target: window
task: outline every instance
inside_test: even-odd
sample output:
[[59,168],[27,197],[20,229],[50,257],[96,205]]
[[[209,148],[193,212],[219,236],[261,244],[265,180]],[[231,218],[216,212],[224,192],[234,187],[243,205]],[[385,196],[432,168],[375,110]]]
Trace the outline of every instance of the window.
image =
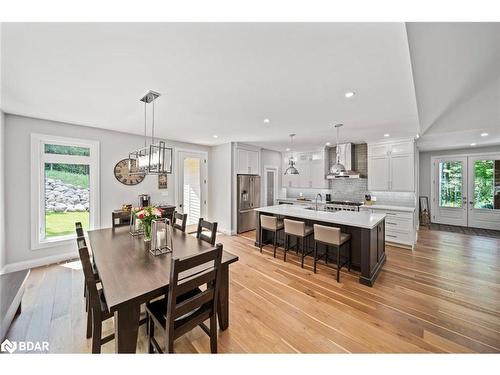
[[463,166],[460,161],[439,162],[439,188],[440,186],[439,203],[439,207],[462,207],[463,202],[462,199],[462,188]]
[[98,171],[99,151],[98,142],[84,140],[32,134],[32,248],[37,249],[47,247],[74,238],[74,222],[81,222],[85,230],[98,227],[99,213]]

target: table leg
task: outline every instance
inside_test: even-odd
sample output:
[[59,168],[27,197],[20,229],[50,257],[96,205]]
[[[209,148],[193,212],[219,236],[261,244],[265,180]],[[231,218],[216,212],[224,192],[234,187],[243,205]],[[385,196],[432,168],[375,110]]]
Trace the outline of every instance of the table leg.
[[137,344],[140,313],[140,305],[128,305],[119,309],[114,313],[115,335],[115,353],[135,353]]
[[229,266],[222,264],[221,267],[221,277],[219,289],[219,296],[218,300],[217,313],[219,322],[219,326],[221,330],[227,329],[229,324]]

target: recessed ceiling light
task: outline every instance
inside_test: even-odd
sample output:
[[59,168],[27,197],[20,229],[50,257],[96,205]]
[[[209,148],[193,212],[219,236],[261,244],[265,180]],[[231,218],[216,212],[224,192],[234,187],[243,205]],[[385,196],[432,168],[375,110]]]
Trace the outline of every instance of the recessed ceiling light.
[[417,140],[418,138],[419,140],[420,136],[417,132],[416,137]]
[[474,147],[475,145],[476,147],[476,143],[471,143],[470,146]]
[[330,146],[331,144],[331,142],[326,142],[326,146]]
[[385,132],[384,137],[388,137],[391,135],[387,133],[386,134]]
[[482,136],[480,137],[485,137],[489,135],[489,134],[485,132],[480,134]]
[[347,92],[345,94],[346,99],[347,98],[352,98],[355,94],[355,92],[351,91]]
[[284,149],[288,152],[290,151],[290,148],[288,148]]
[[262,121],[265,123],[270,123],[270,119],[266,118]]
[[213,135],[213,138],[217,139],[218,137],[218,135]]

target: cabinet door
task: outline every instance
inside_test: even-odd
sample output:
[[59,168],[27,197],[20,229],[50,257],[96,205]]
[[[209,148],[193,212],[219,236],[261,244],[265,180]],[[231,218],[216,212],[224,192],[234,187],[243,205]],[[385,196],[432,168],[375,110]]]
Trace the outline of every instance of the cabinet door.
[[310,172],[311,188],[327,188],[327,181],[325,177],[325,171],[324,158],[321,153],[313,153],[310,164]]
[[256,174],[260,174],[259,161],[259,153],[256,151],[247,151],[248,168],[249,172],[247,173]]
[[368,180],[368,189],[376,191],[385,191],[389,190],[389,159],[386,155],[385,157],[371,157],[369,161]]
[[240,174],[247,174],[249,173],[248,166],[248,150],[238,149],[237,152],[237,159],[238,157],[237,164],[238,168],[237,169],[237,173]]
[[391,154],[390,161],[391,178],[390,179],[390,189],[393,191],[414,191],[414,163],[412,155],[405,154],[401,155],[397,155]]
[[311,183],[311,177],[310,179],[311,174],[310,155],[307,153],[301,153],[297,155],[296,169],[297,168],[299,172],[298,179],[298,187],[303,188],[310,188],[312,184]]

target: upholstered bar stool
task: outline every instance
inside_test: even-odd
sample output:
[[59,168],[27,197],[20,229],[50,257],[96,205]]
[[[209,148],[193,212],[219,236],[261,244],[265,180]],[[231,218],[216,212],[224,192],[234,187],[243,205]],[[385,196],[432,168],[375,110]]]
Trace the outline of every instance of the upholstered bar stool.
[[283,222],[279,221],[276,216],[260,215],[260,251],[262,254],[263,242],[263,231],[269,231],[273,233],[273,256],[276,257],[277,239],[277,235],[279,231],[283,230],[284,227]]
[[[340,276],[340,269],[348,263],[348,271],[350,271],[352,254],[350,242],[351,238],[351,234],[342,233],[339,227],[338,228],[314,224],[314,238],[315,242],[314,251],[314,273],[316,273],[317,253],[318,243],[326,245],[325,258],[325,264],[327,264],[329,245],[337,249],[337,258],[336,262],[337,268],[337,282],[339,282]],[[348,244],[347,257],[346,255],[347,260],[342,264],[340,264],[340,255],[341,247]]]
[[[284,219],[285,246],[284,261],[286,261],[286,254],[289,248],[289,242],[290,236],[297,237],[297,251],[301,250],[301,267],[303,268],[305,256],[312,252],[306,252],[305,245],[305,241],[313,232],[313,228],[307,226],[303,221],[299,221],[287,219]],[[300,247],[298,246],[300,241]]]

